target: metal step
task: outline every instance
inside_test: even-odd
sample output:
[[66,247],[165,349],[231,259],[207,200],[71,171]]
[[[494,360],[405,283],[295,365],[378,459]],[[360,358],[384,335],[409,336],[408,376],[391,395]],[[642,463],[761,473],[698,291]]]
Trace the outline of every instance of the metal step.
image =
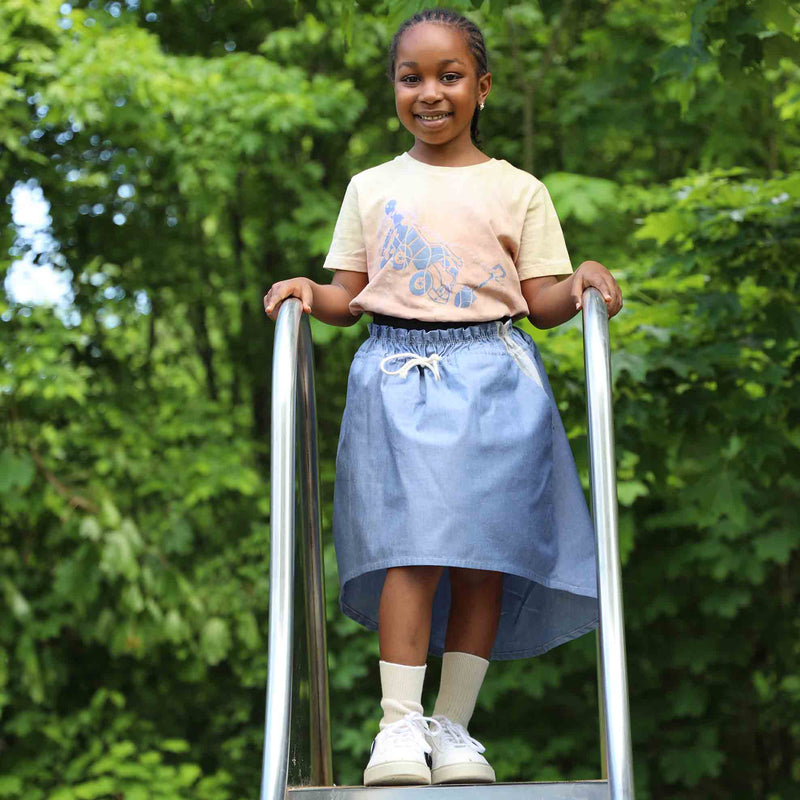
[[499,783],[487,785],[390,786],[386,787],[345,786],[339,787],[303,787],[287,789],[286,800],[408,800],[419,793],[424,793],[425,800],[498,800],[610,800],[608,782],[604,780],[534,783]]

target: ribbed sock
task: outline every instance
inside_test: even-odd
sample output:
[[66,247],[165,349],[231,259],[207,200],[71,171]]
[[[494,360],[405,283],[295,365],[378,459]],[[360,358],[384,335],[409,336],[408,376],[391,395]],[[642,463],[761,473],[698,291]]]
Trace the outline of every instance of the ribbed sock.
[[379,662],[382,693],[381,705],[384,715],[379,725],[381,731],[388,725],[401,719],[408,713],[415,712],[422,713],[423,709],[421,702],[422,691],[425,673],[427,665],[413,666],[381,661]]
[[463,725],[466,729],[473,714],[478,695],[490,661],[478,656],[462,652],[445,652],[443,658],[440,687],[433,714],[445,716],[454,722]]

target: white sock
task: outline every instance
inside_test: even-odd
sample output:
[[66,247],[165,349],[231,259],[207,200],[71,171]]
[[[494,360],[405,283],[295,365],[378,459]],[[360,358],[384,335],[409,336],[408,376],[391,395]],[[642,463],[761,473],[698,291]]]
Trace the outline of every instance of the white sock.
[[381,731],[388,725],[401,719],[408,713],[415,712],[422,713],[423,709],[421,702],[422,691],[425,673],[427,665],[413,666],[381,661],[379,662],[382,693],[381,707],[384,713],[379,725]]
[[474,711],[475,704],[490,661],[479,656],[462,652],[444,652],[440,687],[433,714],[447,717],[452,721],[467,728]]

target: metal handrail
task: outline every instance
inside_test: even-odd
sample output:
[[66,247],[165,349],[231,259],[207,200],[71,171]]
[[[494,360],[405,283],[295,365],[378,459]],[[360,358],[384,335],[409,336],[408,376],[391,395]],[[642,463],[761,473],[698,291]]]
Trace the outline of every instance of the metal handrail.
[[601,293],[596,288],[588,288],[582,295],[584,351],[587,393],[592,511],[597,543],[597,567],[599,614],[599,659],[598,663],[603,741],[611,800],[634,800],[631,738],[627,684],[620,561],[619,554],[615,456],[613,426],[609,335],[607,309]]
[[[302,555],[309,672],[311,781],[318,785],[332,785],[332,773],[325,631],[325,617],[320,526],[313,357],[310,327],[299,300],[291,298],[282,303],[276,323],[272,383],[271,472],[271,564],[267,686],[261,793],[261,800],[284,800],[289,776],[290,717],[292,704],[293,644],[296,545],[295,540],[295,514],[296,436],[301,448],[301,510],[304,518]],[[300,411],[300,424],[297,428],[296,410]]]
[[[301,483],[304,518],[305,619],[307,625],[311,715],[311,778],[316,785],[332,786],[324,601],[317,474],[316,419],[310,327],[299,300],[289,299],[282,304],[276,327],[273,363],[271,457],[271,570],[267,698],[261,800],[284,800],[289,776],[289,737],[293,682],[292,648],[295,545],[295,459],[296,407],[300,407],[302,422],[298,432],[302,451]],[[591,287],[583,293],[583,322],[593,519],[596,534],[599,615],[599,680],[603,749],[608,776],[610,800],[634,800],[633,771],[626,670],[620,562],[619,558],[608,317],[605,303],[599,291]]]

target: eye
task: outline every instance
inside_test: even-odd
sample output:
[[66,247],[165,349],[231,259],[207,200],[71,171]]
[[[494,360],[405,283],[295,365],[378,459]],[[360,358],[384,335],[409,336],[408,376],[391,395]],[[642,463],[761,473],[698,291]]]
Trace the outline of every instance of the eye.
[[415,83],[418,81],[418,77],[414,75],[407,75],[400,78],[400,82],[407,83]]
[[461,78],[460,74],[454,73],[448,73],[443,75],[441,79],[447,83],[453,83]]

